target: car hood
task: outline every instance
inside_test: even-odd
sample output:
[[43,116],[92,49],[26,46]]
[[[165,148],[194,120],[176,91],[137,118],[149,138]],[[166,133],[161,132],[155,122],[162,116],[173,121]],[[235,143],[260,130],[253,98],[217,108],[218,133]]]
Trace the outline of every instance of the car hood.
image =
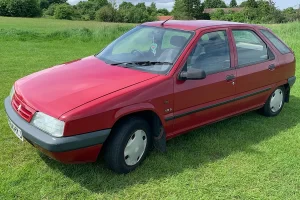
[[109,65],[93,56],[60,65],[32,74],[19,80],[15,84],[16,92],[26,104],[34,109],[48,114],[54,117],[58,118],[63,114],[81,105],[93,100],[104,96],[122,89],[158,76],[158,75],[131,69],[114,66]]

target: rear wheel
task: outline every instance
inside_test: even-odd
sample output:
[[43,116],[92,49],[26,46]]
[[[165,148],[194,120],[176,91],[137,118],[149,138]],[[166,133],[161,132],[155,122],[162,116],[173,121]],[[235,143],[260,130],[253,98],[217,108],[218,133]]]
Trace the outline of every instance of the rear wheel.
[[148,154],[152,141],[151,133],[149,125],[146,121],[140,118],[136,117],[132,117],[123,121],[119,124],[113,129],[112,135],[109,139],[104,154],[104,158],[108,167],[112,170],[118,173],[124,174],[129,172],[133,170],[139,166]]
[[270,96],[264,106],[261,110],[262,114],[266,116],[270,117],[278,115],[281,111],[283,107],[284,103],[285,95],[285,88],[281,86],[276,89],[275,90]]

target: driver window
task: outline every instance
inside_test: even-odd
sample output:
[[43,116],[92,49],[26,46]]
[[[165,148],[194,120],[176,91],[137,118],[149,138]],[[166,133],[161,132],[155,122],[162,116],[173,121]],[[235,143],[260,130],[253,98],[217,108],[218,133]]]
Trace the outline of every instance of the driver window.
[[203,35],[197,43],[197,44],[188,58],[187,62],[187,66],[188,70],[196,69],[200,69],[205,70],[206,74],[210,74],[218,72],[223,71],[230,68],[230,52],[228,40],[227,36],[226,31],[217,31],[215,32],[210,32]]

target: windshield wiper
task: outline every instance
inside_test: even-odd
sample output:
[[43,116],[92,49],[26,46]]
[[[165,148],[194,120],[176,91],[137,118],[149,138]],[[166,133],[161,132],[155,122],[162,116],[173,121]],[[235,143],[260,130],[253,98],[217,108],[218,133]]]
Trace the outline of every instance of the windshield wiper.
[[173,63],[169,62],[155,61],[140,61],[134,64],[140,64],[144,66],[155,65],[173,65]]
[[122,64],[126,66],[126,67],[130,67],[125,65],[131,65],[136,64],[134,65],[144,66],[159,65],[173,65],[173,63],[169,62],[153,61],[134,61],[132,62],[126,62],[112,63],[111,65],[115,66],[116,65],[122,65]]
[[109,64],[114,66],[119,65],[123,65],[121,64],[125,65],[130,64],[135,64],[132,62],[119,62],[117,63],[111,63]]

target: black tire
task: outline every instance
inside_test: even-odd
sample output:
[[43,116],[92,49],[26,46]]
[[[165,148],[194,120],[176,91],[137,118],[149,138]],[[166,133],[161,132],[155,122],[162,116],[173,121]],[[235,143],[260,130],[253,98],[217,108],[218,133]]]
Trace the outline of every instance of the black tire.
[[[264,106],[260,111],[264,116],[271,117],[277,116],[281,111],[283,108],[285,101],[285,94],[286,96],[285,88],[283,86],[279,86],[281,87],[276,88],[269,97]],[[277,90],[281,90],[282,94],[282,103],[281,107],[277,110],[276,111],[272,110],[271,101],[272,97],[274,96],[276,91],[279,91]]]
[[[111,135],[108,139],[105,149],[104,155],[104,159],[108,168],[117,173],[121,174],[125,174],[130,172],[137,168],[143,161],[146,157],[149,152],[150,148],[152,144],[151,130],[148,123],[144,120],[138,117],[131,117],[122,121],[113,128]],[[146,140],[146,145],[145,150],[138,162],[134,165],[130,165],[126,164],[125,159],[125,154],[124,152],[127,144],[134,134],[138,130],[143,130],[147,137]],[[144,136],[143,139],[144,141]]]

